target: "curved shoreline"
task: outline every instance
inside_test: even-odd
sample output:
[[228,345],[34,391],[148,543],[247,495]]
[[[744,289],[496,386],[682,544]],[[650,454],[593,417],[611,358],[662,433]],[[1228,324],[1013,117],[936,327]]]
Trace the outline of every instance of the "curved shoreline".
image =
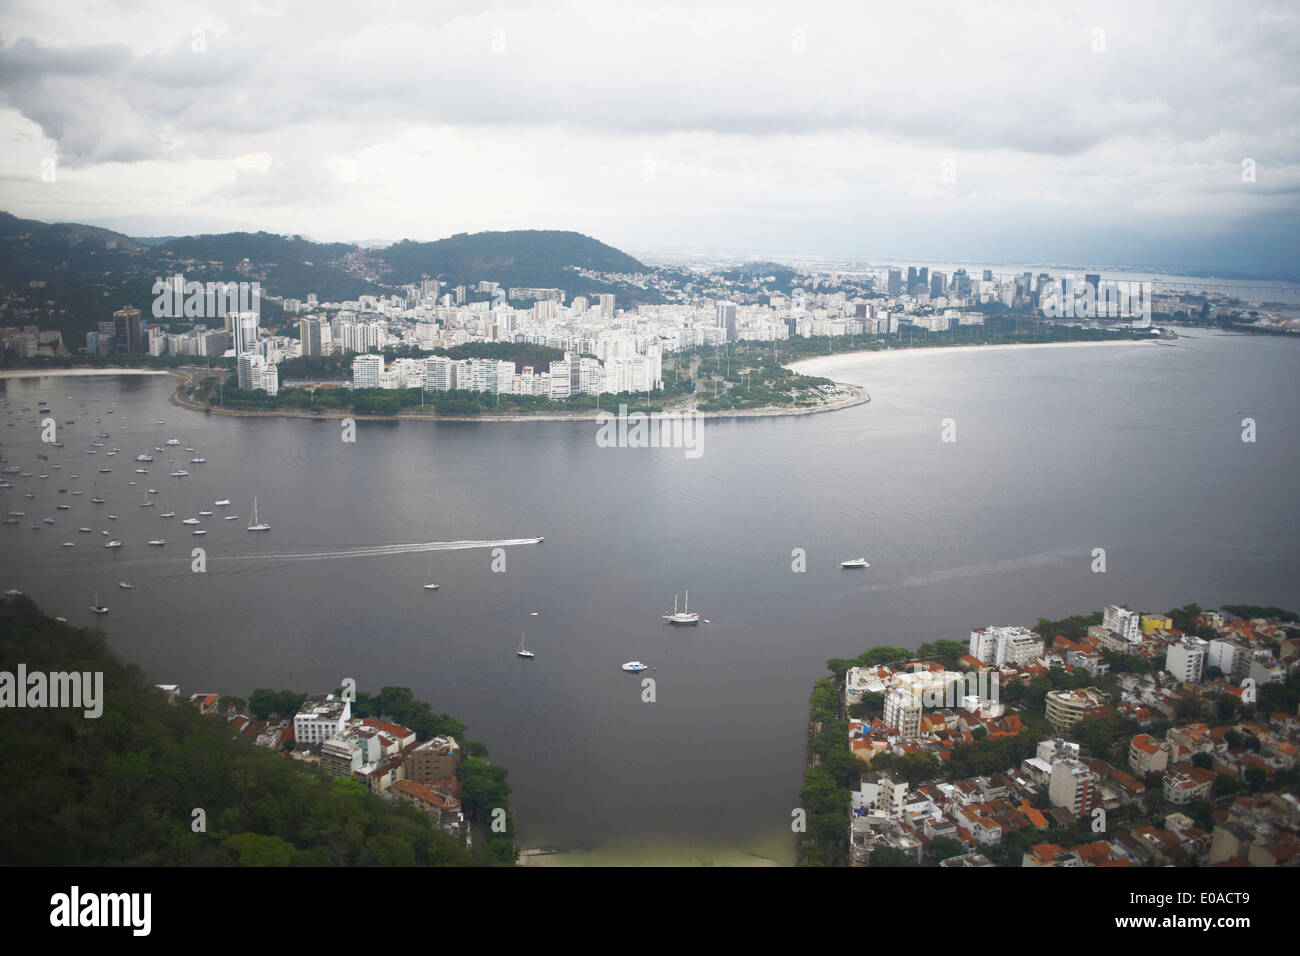
[[[598,422],[598,413],[613,414],[609,409],[586,410],[564,414],[459,415],[415,414],[377,415],[331,410],[310,411],[297,409],[245,410],[207,406],[182,399],[179,392],[189,385],[190,375],[169,397],[171,404],[192,411],[240,417],[292,418],[315,420],[338,420],[410,422]],[[864,404],[870,401],[870,395],[860,386],[836,383],[851,393],[850,397],[821,406],[808,408],[766,408],[720,412],[694,412],[699,418],[712,420],[798,416],[829,412]],[[659,409],[660,414],[686,414],[690,408]]]
[[905,356],[980,352],[997,350],[1003,351],[1057,348],[1082,348],[1112,346],[1134,346],[1148,344],[1169,344],[1153,337],[1149,339],[1125,339],[1098,341],[1071,341],[1032,343],[1016,343],[969,345],[950,345],[893,349],[865,349],[801,358],[786,366],[789,370],[805,374],[817,374],[820,369],[838,364],[843,360],[860,360],[868,356],[881,358]]
[[[181,398],[181,393],[194,379],[197,369],[105,369],[0,370],[0,378],[37,377],[45,375],[171,375],[181,380],[169,399],[172,405],[196,412],[242,417],[293,418],[297,419],[414,422],[595,422],[599,413],[612,414],[608,409],[598,409],[556,414],[512,414],[446,415],[411,413],[379,415],[330,410],[277,409],[273,410],[234,409],[204,405]],[[800,358],[783,366],[796,374],[818,375],[824,370],[838,367],[846,361],[925,354],[969,353],[977,351],[1139,345],[1146,343],[1162,344],[1158,339],[1123,339],[1119,340],[961,345],[857,350]],[[862,385],[836,381],[836,385],[849,393],[848,397],[814,407],[772,407],[715,412],[694,411],[701,418],[719,420],[802,416],[836,411],[868,403],[871,397]],[[658,410],[660,414],[683,414],[692,410],[690,405]]]

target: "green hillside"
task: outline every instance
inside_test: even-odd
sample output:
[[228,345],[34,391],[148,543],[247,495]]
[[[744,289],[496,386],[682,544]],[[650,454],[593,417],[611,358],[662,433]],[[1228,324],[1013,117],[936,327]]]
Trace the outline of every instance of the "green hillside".
[[[169,704],[137,668],[122,663],[107,648],[102,634],[53,621],[25,597],[0,599],[0,670],[15,674],[20,661],[30,672],[103,671],[103,714],[97,719],[84,718],[82,709],[3,709],[0,717],[0,865],[81,866],[158,865],[470,865],[476,861],[413,807],[393,805],[370,794],[361,783],[344,779],[328,780],[320,773],[234,736],[223,720],[200,716],[191,706]],[[206,832],[192,832],[195,807],[206,811]]]

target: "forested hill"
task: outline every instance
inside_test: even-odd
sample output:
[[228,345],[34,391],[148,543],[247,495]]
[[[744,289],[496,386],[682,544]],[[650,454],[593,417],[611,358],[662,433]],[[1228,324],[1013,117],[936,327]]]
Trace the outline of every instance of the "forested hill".
[[[360,782],[330,779],[289,759],[234,736],[223,719],[202,716],[187,704],[173,705],[134,667],[122,663],[108,650],[101,634],[54,621],[23,596],[0,599],[0,670],[14,675],[20,662],[29,672],[103,671],[103,714],[87,719],[82,709],[26,708],[0,711],[0,865],[416,865],[473,865],[475,859],[432,825],[428,817],[410,806],[394,806],[370,794]],[[206,812],[206,832],[191,831],[196,807]]]
[[636,259],[598,240],[570,231],[544,230],[515,230],[457,235],[433,242],[403,241],[376,252],[375,256],[388,265],[394,276],[404,276],[407,282],[426,274],[430,278],[442,277],[449,285],[464,284],[486,279],[508,286],[569,288],[572,294],[575,278],[570,267],[605,273],[644,273],[651,270]]

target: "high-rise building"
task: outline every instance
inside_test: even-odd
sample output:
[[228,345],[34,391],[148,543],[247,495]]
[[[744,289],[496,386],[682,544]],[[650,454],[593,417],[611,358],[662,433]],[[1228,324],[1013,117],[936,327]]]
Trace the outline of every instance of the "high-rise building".
[[890,269],[888,273],[887,291],[889,295],[899,295],[902,291],[902,275],[901,270],[895,269]]
[[920,736],[920,722],[922,714],[922,705],[920,697],[907,688],[895,687],[885,694],[883,720],[886,726],[897,729],[901,738],[906,740]]
[[737,307],[735,303],[727,302],[719,302],[716,307],[717,325],[726,330],[726,342],[736,342],[736,323]]
[[299,324],[300,329],[301,351],[302,356],[318,356],[322,354],[321,329],[321,323],[319,319],[303,318]]
[[1103,627],[1108,630],[1119,634],[1128,644],[1136,644],[1140,642],[1139,630],[1140,626],[1140,614],[1134,611],[1125,605],[1109,605],[1104,608],[1103,615]]
[[352,363],[353,383],[353,389],[371,389],[380,387],[380,378],[384,369],[384,360],[382,355],[372,354],[355,356]]
[[944,295],[945,291],[945,277],[944,273],[936,271],[931,275],[930,286],[930,295],[933,300]]
[[119,354],[142,351],[142,334],[139,310],[127,305],[113,313],[113,319],[114,351]]
[[228,313],[227,321],[229,330],[232,334],[234,351],[236,356],[249,352],[255,351],[258,337],[259,315],[256,311]]
[[598,298],[601,317],[604,320],[612,320],[614,316],[615,302],[615,296],[612,294],[600,294]]
[[1097,777],[1080,759],[1064,759],[1052,762],[1049,786],[1049,798],[1052,805],[1069,808],[1076,816],[1083,816],[1091,811],[1098,796]]
[[1197,683],[1201,681],[1209,646],[1209,642],[1195,636],[1185,635],[1177,642],[1169,645],[1167,650],[1165,668],[1180,681],[1186,683]]

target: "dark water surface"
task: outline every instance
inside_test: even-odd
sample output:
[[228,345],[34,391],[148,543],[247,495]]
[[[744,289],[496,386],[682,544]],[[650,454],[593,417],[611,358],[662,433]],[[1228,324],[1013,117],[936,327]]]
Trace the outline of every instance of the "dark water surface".
[[[339,422],[195,415],[167,403],[174,380],[162,377],[44,377],[1,381],[0,452],[34,477],[9,475],[3,510],[25,511],[18,525],[0,527],[0,584],[30,593],[49,613],[104,627],[114,648],[159,683],[242,696],[259,686],[321,692],[352,676],[363,690],[398,683],[463,721],[510,771],[523,844],[592,847],[618,840],[747,848],[787,831],[800,786],[808,693],[828,657],[855,655],[868,646],[966,638],[971,627],[1091,612],[1112,601],[1159,612],[1192,601],[1300,606],[1297,469],[1300,458],[1300,341],[1196,333],[1175,343],[839,358],[832,377],[865,385],[873,401],[845,411],[805,417],[708,422],[699,459],[678,450],[598,448],[595,423],[359,424],[356,444],[341,442]],[[546,543],[505,545],[506,571],[494,572],[489,547],[358,555],[356,550],[438,542],[523,539],[541,535]],[[660,619],[684,589],[709,624],[673,629]],[[49,401],[64,449],[39,444],[38,401]],[[643,703],[640,677],[619,670],[631,658],[654,665],[656,702]],[[216,512],[199,539],[178,523],[205,506]],[[254,494],[271,533],[246,532]],[[208,461],[191,465],[183,446],[151,451],[175,436]],[[207,549],[207,573],[191,572],[192,547]],[[1106,548],[1107,573],[1091,573],[1092,549]],[[1242,418],[1257,421],[1258,441],[1241,442]],[[939,441],[943,418],[956,420],[956,443]],[[841,571],[838,562],[864,555],[868,571]],[[96,589],[111,614],[98,619],[88,611]],[[807,573],[792,572],[793,549],[806,549]],[[523,630],[535,660],[514,656]],[[98,432],[110,434],[95,456],[84,453]],[[147,487],[160,490],[155,507],[140,508]],[[126,544],[106,552],[104,529]]]

